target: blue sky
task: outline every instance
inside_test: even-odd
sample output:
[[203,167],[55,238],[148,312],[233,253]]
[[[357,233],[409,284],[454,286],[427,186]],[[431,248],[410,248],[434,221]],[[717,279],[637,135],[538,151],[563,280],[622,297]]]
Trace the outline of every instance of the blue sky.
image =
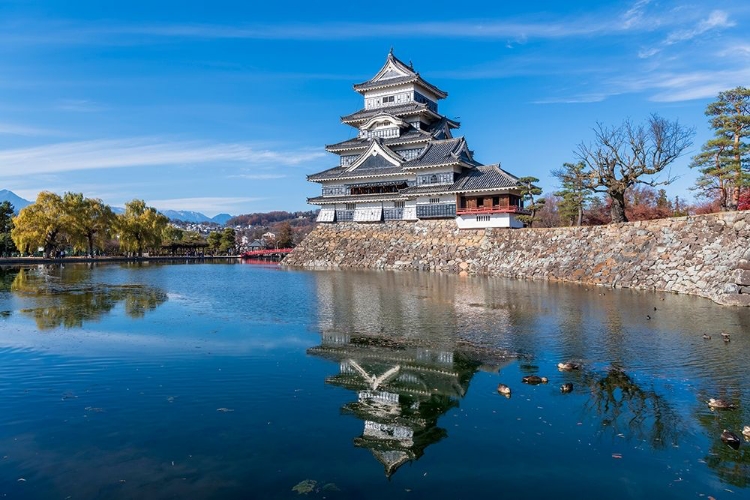
[[[703,110],[719,91],[750,83],[750,5],[745,1],[532,2],[526,8],[519,2],[434,2],[408,4],[345,2],[77,2],[70,1],[0,2],[0,187],[32,200],[40,190],[81,192],[117,206],[138,197],[159,208],[200,210],[208,215],[307,209],[306,197],[319,195],[319,185],[305,181],[305,175],[335,166],[337,157],[325,152],[323,146],[353,137],[355,130],[339,123],[339,117],[362,108],[362,98],[350,87],[375,75],[390,49],[450,96],[440,104],[441,113],[460,120],[462,133],[481,162],[496,163],[518,176],[535,175],[547,193],[557,188],[549,171],[574,158],[576,144],[590,140],[596,122],[614,126],[629,118],[639,123],[654,112],[697,129],[692,155],[711,134]],[[685,156],[671,170],[681,178],[668,189],[670,196],[693,197],[689,189],[696,176]]]

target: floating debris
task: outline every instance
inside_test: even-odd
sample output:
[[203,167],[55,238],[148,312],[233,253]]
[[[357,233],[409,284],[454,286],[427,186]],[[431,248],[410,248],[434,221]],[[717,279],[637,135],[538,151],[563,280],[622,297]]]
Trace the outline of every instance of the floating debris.
[[306,495],[316,490],[317,480],[307,479],[302,481],[293,487],[292,490],[296,492],[301,495],[303,494]]
[[216,409],[217,412],[234,412],[234,409],[227,408],[223,407]]
[[531,385],[546,384],[548,381],[547,377],[541,377],[534,375],[530,375],[532,376],[525,376],[522,378],[522,382]]
[[96,413],[100,413],[106,411],[102,408],[98,407],[93,407],[89,406],[84,408],[85,411],[95,412]]
[[502,384],[498,384],[497,391],[498,393],[507,397],[508,399],[511,395],[511,391],[510,387],[506,385],[501,383]]

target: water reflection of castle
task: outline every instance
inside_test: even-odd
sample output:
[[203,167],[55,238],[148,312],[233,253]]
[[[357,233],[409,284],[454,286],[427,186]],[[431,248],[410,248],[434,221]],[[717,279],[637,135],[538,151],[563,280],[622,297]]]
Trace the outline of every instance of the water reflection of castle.
[[[388,273],[359,275],[332,273],[317,274],[320,313],[321,345],[308,349],[308,353],[339,363],[339,373],[326,378],[326,383],[357,392],[357,400],[343,405],[342,411],[363,421],[363,433],[354,439],[354,446],[368,449],[383,465],[388,478],[403,464],[420,458],[428,446],[446,437],[448,432],[437,424],[439,418],[458,405],[467,392],[471,378],[480,369],[495,371],[513,359],[501,348],[475,344],[472,332],[460,329],[458,309],[462,307],[462,300],[456,300],[456,281],[434,276],[400,275]],[[361,309],[352,304],[367,305]]]

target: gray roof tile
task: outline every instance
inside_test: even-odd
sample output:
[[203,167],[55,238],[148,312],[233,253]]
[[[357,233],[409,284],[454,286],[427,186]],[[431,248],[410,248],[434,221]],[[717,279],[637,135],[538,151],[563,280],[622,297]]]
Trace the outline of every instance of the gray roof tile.
[[504,171],[497,165],[490,165],[486,166],[478,166],[472,169],[468,169],[461,174],[452,185],[445,184],[439,185],[426,185],[410,187],[400,191],[405,195],[414,195],[438,193],[481,191],[516,187],[518,179],[514,176]]
[[391,200],[397,200],[402,199],[401,192],[397,193],[389,193],[365,195],[347,196],[321,196],[309,198],[307,199],[308,203],[314,204],[337,203],[360,202],[386,201]]
[[404,104],[400,104],[393,106],[384,107],[369,109],[362,109],[349,115],[342,116],[340,121],[345,122],[364,121],[378,114],[385,112],[392,115],[397,116],[404,114],[412,114],[426,112],[432,113],[428,108],[426,104],[414,102]]
[[[387,138],[382,140],[383,144],[388,146],[401,144],[414,141],[414,142],[425,141],[429,140],[432,136],[430,132],[419,130],[411,127],[399,137]],[[365,149],[369,147],[373,139],[366,139],[354,138],[342,142],[326,146],[326,150],[332,150],[337,151],[347,149]]]
[[388,64],[392,62],[396,67],[407,75],[388,78],[383,78],[375,82],[374,77],[367,81],[359,84],[354,84],[354,89],[358,92],[380,87],[416,81],[424,87],[430,90],[440,98],[445,98],[448,94],[420,77],[419,72],[415,72],[411,64],[407,65],[402,61],[397,58],[390,52],[383,67],[377,72],[375,76],[379,75]]
[[404,164],[405,169],[429,167],[435,165],[442,165],[455,164],[460,162],[472,165],[479,165],[464,151],[465,141],[462,137],[448,139],[431,141],[420,155],[416,158]]
[[403,169],[399,166],[382,166],[367,168],[363,165],[352,171],[347,171],[347,167],[336,167],[319,173],[308,175],[308,181],[318,181],[342,179],[352,179],[376,176],[390,175],[404,173]]
[[508,188],[518,186],[518,178],[504,171],[497,165],[488,165],[486,166],[480,166],[462,173],[453,185],[452,190],[457,191],[463,191],[482,190],[498,188]]

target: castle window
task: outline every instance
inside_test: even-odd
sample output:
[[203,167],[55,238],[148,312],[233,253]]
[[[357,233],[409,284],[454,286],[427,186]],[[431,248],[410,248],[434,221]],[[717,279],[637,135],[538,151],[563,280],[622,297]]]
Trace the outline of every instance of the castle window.
[[398,208],[403,209],[405,206],[405,202],[403,201],[395,201],[394,204],[394,208]]
[[395,101],[395,97],[393,96],[386,96],[382,98],[382,100],[383,104],[388,103],[392,103]]
[[354,203],[346,203],[345,205],[345,209],[348,210],[355,210],[356,204]]
[[434,174],[430,176],[430,178],[429,183],[433,184],[438,183],[438,176]]
[[440,198],[430,198],[429,201],[430,204],[435,204],[440,203]]

